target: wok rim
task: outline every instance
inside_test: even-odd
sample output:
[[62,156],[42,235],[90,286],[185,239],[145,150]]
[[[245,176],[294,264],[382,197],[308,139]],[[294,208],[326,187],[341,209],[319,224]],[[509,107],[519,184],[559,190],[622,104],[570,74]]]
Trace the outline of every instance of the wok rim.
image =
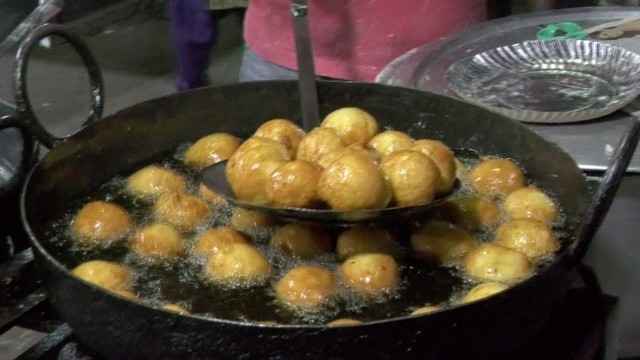
[[[431,313],[414,316],[409,315],[368,321],[359,324],[335,326],[329,326],[325,324],[270,324],[266,325],[259,322],[252,322],[202,316],[195,314],[181,314],[163,309],[141,302],[129,300],[80,278],[74,275],[70,269],[48,252],[44,246],[42,241],[36,237],[30,223],[27,219],[26,198],[28,189],[31,184],[33,175],[56,148],[71,140],[75,139],[87,131],[91,131],[95,126],[113,117],[132,108],[173,98],[177,95],[181,96],[209,89],[223,89],[229,87],[256,86],[277,83],[292,83],[297,84],[297,80],[267,80],[214,86],[202,89],[195,89],[150,99],[125,107],[97,122],[79,130],[55,146],[30,168],[21,187],[20,194],[20,219],[28,236],[30,243],[39,254],[59,271],[76,281],[95,290],[136,307],[140,306],[147,309],[176,318],[186,317],[198,322],[229,325],[250,328],[259,328],[281,330],[306,330],[343,331],[347,329],[379,326],[390,323],[405,322],[430,316],[434,317],[443,316],[461,308],[481,307],[487,304],[509,296],[558,267],[562,266],[574,269],[582,262],[579,258],[576,262],[571,253],[571,246],[576,240],[577,229],[572,229],[571,234],[563,244],[560,251],[555,254],[554,260],[525,280],[509,286],[506,290],[485,298],[462,304],[456,304]],[[384,84],[349,81],[346,83],[365,84],[377,87],[391,88],[395,91],[402,91],[410,93],[428,93],[433,96],[447,98],[475,108],[494,117],[499,117],[529,132],[534,136],[544,141],[547,146],[553,147],[556,152],[561,153],[571,160],[576,169],[580,172],[582,181],[589,196],[586,177],[573,158],[564,149],[530,129],[522,123],[460,99],[430,92]],[[317,80],[320,84],[345,83],[340,80]],[[589,201],[581,205],[581,215],[585,214]]]

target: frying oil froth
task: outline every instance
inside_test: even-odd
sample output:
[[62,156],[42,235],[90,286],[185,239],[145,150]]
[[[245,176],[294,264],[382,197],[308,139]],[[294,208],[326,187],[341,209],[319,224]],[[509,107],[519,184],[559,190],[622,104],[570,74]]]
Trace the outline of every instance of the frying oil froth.
[[[400,279],[396,287],[373,299],[362,297],[349,290],[340,280],[338,270],[343,260],[339,259],[335,251],[335,236],[331,251],[309,259],[284,254],[271,248],[269,242],[274,230],[284,224],[276,222],[272,225],[243,231],[255,248],[267,258],[272,267],[272,274],[267,284],[249,287],[227,286],[214,283],[203,274],[208,258],[195,256],[193,249],[196,236],[205,230],[229,225],[235,209],[229,206],[211,205],[211,216],[194,231],[183,233],[183,255],[159,259],[155,259],[130,252],[128,238],[113,243],[106,248],[89,248],[78,245],[73,239],[68,227],[80,208],[89,201],[104,200],[119,204],[129,212],[137,228],[155,221],[152,210],[154,201],[137,199],[126,190],[127,173],[114,178],[83,197],[69,204],[69,210],[53,223],[47,234],[53,247],[55,257],[72,268],[84,261],[102,259],[122,263],[133,272],[131,289],[144,303],[159,307],[168,304],[176,304],[199,316],[254,322],[273,321],[282,324],[323,324],[338,318],[353,318],[363,321],[370,321],[410,315],[416,308],[428,305],[434,305],[444,308],[458,304],[460,298],[478,282],[466,275],[459,262],[443,266],[428,264],[411,252],[406,235],[397,235],[396,239],[401,245],[401,251],[392,255],[399,266]],[[299,266],[312,266],[330,270],[336,281],[336,296],[320,309],[294,311],[278,302],[273,287],[288,271]],[[199,191],[199,173],[182,164],[182,156],[190,144],[183,144],[172,152],[160,156],[150,163],[160,164],[184,176],[188,181],[186,192],[197,195]],[[479,231],[471,231],[479,242],[492,242],[497,224]],[[457,156],[468,169],[480,161],[478,156]],[[535,267],[542,268],[555,257],[551,255],[538,260]],[[563,236],[563,217],[555,223],[558,237]],[[471,187],[463,180],[460,192],[464,194],[472,193]],[[398,234],[404,234],[412,224],[400,224]],[[335,235],[336,229],[330,229],[329,233]]]

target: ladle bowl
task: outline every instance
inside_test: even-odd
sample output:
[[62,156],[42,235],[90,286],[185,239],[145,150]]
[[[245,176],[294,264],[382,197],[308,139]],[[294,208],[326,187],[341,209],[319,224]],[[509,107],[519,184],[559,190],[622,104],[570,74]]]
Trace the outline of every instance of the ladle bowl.
[[256,211],[276,218],[303,221],[315,223],[342,225],[361,223],[383,223],[397,220],[401,218],[406,219],[425,214],[436,205],[439,204],[458,192],[460,188],[460,183],[457,179],[451,192],[437,198],[430,202],[407,206],[393,206],[384,208],[356,210],[337,210],[322,208],[307,208],[283,207],[244,201],[237,198],[227,180],[225,172],[227,161],[222,161],[208,167],[201,172],[201,180],[208,188],[216,193],[230,204],[244,209]]

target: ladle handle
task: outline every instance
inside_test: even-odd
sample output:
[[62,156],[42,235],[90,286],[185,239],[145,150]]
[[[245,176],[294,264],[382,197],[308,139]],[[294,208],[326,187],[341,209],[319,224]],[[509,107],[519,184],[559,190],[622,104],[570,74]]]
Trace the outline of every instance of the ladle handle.
[[15,181],[15,184],[20,184],[37,156],[37,144],[35,140],[32,136],[30,130],[22,118],[16,115],[10,115],[6,116],[0,117],[0,131],[9,128],[14,128],[19,130],[22,138],[22,150],[20,163],[16,169],[15,174],[10,181]]
[[310,38],[310,33],[308,25],[308,7],[307,0],[292,0],[290,4],[290,9],[293,19],[295,42],[298,70],[303,128],[307,131],[320,125],[318,98],[315,77],[315,72],[312,48]]
[[633,104],[624,109],[632,115],[632,123],[629,130],[624,134],[617,147],[612,157],[611,163],[605,172],[591,204],[581,223],[576,240],[571,250],[572,257],[575,261],[579,262],[583,259],[592,240],[596,232],[602,223],[613,201],[615,195],[637,146],[640,136],[640,112],[634,107],[639,104]]

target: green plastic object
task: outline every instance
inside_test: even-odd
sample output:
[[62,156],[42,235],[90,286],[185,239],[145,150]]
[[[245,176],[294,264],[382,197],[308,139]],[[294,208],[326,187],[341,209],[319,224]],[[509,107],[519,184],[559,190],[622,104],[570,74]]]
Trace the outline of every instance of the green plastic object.
[[585,32],[584,32],[581,26],[575,23],[571,22],[563,22],[560,23],[548,25],[538,31],[537,36],[537,40],[568,40],[572,39],[575,40],[584,39],[589,35]]

